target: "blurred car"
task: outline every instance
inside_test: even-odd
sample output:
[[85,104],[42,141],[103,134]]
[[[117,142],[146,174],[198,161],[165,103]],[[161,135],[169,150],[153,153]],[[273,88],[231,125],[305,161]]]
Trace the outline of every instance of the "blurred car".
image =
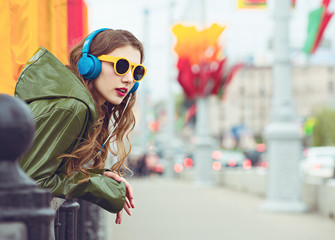
[[331,146],[327,146],[323,147],[315,147],[309,148],[306,152],[306,158],[303,159],[300,164],[301,170],[303,177],[314,176],[312,177],[330,178],[334,177],[335,171],[335,147]]
[[220,151],[222,150],[217,150],[212,152],[212,159],[213,161],[212,166],[213,170],[217,171],[221,169],[222,168],[231,168],[242,167],[245,169],[247,169],[251,168],[252,163],[250,159],[247,159],[245,155],[241,152],[228,150]]
[[259,166],[263,161],[263,159],[264,151],[259,151],[255,149],[249,149],[251,150],[246,150],[244,153],[245,157],[251,160],[252,166]]

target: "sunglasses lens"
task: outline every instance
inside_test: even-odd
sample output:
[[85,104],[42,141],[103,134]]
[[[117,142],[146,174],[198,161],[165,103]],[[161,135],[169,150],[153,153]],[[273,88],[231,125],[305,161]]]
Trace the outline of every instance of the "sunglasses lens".
[[119,59],[116,63],[116,69],[118,74],[124,74],[128,71],[129,67],[129,62],[125,59]]
[[142,79],[145,73],[145,69],[141,66],[137,66],[134,71],[134,76],[133,76],[135,81],[138,81]]

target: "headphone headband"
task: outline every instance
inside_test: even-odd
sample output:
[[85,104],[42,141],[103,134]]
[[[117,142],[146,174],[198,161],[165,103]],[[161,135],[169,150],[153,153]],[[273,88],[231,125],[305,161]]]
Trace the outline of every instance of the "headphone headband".
[[[96,79],[99,75],[101,72],[101,63],[99,59],[95,56],[88,54],[90,45],[94,37],[99,33],[106,30],[109,30],[109,28],[103,28],[92,32],[92,33],[88,35],[83,45],[82,51],[82,55],[78,63],[78,69],[80,73],[83,77],[85,79]],[[135,82],[134,86],[132,88],[129,92],[129,93],[133,93],[137,90],[139,86],[139,82]]]
[[110,29],[108,28],[101,28],[103,29],[99,29],[91,33],[86,39],[83,45],[82,51],[83,55],[84,53],[88,53],[89,51],[89,47],[93,39],[97,34],[101,32]]

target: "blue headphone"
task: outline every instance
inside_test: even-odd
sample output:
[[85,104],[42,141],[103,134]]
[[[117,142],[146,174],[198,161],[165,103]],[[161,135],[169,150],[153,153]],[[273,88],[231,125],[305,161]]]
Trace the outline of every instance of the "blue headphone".
[[[85,79],[92,79],[92,80],[97,78],[101,72],[101,62],[97,57],[90,54],[88,54],[89,50],[89,47],[93,39],[98,33],[109,29],[107,28],[103,28],[98,30],[97,30],[88,35],[83,45],[82,52],[82,56],[79,61],[78,64],[78,68],[80,73],[83,77]],[[129,93],[133,93],[137,90],[139,86],[139,82],[135,82],[134,86],[132,88],[129,92]]]

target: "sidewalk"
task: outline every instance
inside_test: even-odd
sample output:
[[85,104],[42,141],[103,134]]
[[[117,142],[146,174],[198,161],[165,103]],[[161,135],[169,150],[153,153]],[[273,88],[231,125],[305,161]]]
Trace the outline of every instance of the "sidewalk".
[[106,240],[204,240],[321,240],[335,240],[335,221],[313,213],[299,214],[290,214],[261,212],[258,207],[265,201],[261,198],[219,187],[207,188],[195,188],[190,183],[179,180],[167,180],[157,177],[143,179],[131,179],[130,182],[133,187],[135,195],[135,208],[132,212],[134,216],[123,215],[123,221],[121,225],[114,225],[115,215],[106,214]]

